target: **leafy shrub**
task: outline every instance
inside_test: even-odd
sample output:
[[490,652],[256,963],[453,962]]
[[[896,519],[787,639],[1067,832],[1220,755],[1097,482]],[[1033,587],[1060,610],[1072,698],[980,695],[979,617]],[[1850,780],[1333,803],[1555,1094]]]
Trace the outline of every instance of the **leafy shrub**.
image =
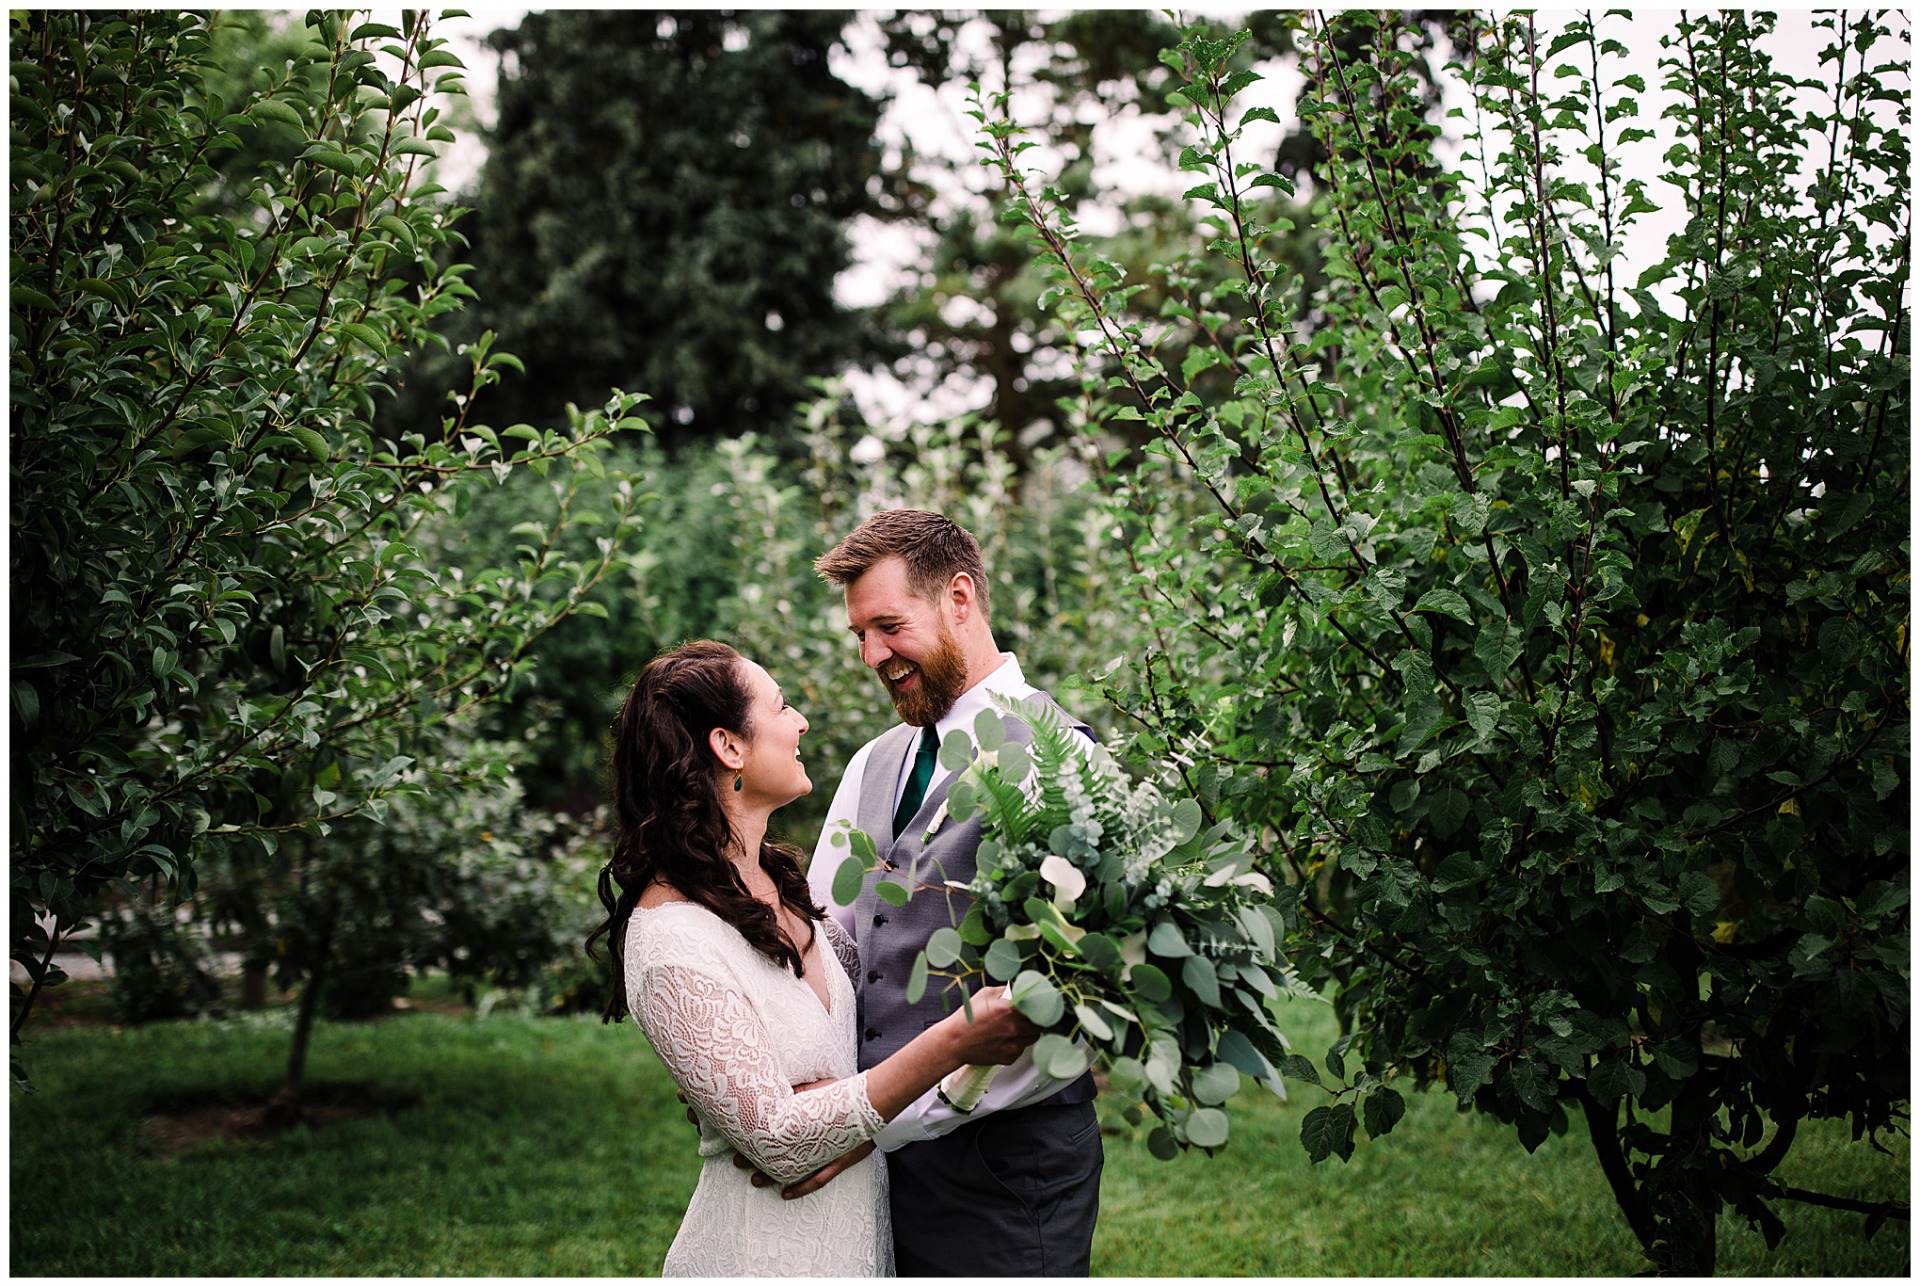
[[109,989],[118,1018],[129,1024],[200,1016],[220,1008],[221,987],[211,967],[203,942],[182,926],[172,908],[140,900],[102,914],[98,930],[104,956],[110,958]]
[[[624,396],[558,430],[467,424],[465,392],[442,421],[376,437],[368,421],[390,367],[468,294],[462,265],[437,260],[456,216],[421,169],[450,136],[435,101],[459,90],[458,61],[418,12],[389,25],[316,10],[292,54],[238,84],[210,79],[214,19],[197,13],[33,10],[13,15],[10,328],[13,813],[13,953],[31,980],[14,998],[15,1041],[61,937],[115,890],[158,875],[190,895],[200,859],[245,848],[271,859],[285,839],[318,838],[347,817],[379,817],[391,797],[488,769],[446,755],[444,731],[514,685],[534,639],[583,605],[634,523],[630,483],[599,513],[548,512],[540,535],[499,565],[458,567],[445,546],[477,486],[515,472],[604,473],[597,453],[637,399]],[[485,336],[459,353],[477,390],[514,363]],[[606,543],[581,560],[556,554],[562,532],[577,522],[598,526]],[[259,158],[223,176],[211,160],[232,151]]]
[[[1569,19],[1550,40],[1528,14],[1456,24],[1468,156],[1443,165],[1399,19],[1358,12],[1293,19],[1305,57],[1301,104],[1325,158],[1311,176],[1329,280],[1298,330],[1289,274],[1268,243],[1288,230],[1264,193],[1293,186],[1246,155],[1235,98],[1256,76],[1231,65],[1235,44],[1196,31],[1166,58],[1185,75],[1205,240],[1166,268],[1174,288],[1156,317],[1137,315],[1118,265],[1078,251],[1048,192],[1019,168],[1018,126],[980,106],[995,161],[1055,273],[1058,308],[1091,349],[1086,387],[1097,422],[1144,422],[1156,440],[1108,475],[1112,517],[1133,552],[1157,642],[1102,672],[1104,689],[1142,728],[1134,749],[1254,833],[1296,896],[1299,960],[1332,990],[1345,1031],[1326,1061],[1331,1100],[1306,1115],[1302,1142],[1319,1159],[1392,1129],[1403,1101],[1389,1081],[1441,1082],[1535,1148],[1580,1112],[1630,1227],[1661,1270],[1710,1271],[1715,1213],[1725,1204],[1777,1239],[1776,1200],[1805,1198],[1867,1213],[1869,1229],[1905,1208],[1895,1195],[1807,1195],[1774,1177],[1803,1118],[1846,1117],[1857,1136],[1903,1129],[1908,1091],[1909,358],[1906,102],[1879,18],[1821,19],[1824,100],[1807,109],[1769,53],[1774,19],[1734,11],[1678,19],[1660,66],[1681,141],[1664,159],[1684,224],[1657,264],[1630,280],[1619,247],[1656,193],[1622,166],[1646,88],[1601,20]],[[1158,356],[1167,334],[1199,338],[1176,371]],[[1216,367],[1232,373],[1230,393],[1198,380]]]

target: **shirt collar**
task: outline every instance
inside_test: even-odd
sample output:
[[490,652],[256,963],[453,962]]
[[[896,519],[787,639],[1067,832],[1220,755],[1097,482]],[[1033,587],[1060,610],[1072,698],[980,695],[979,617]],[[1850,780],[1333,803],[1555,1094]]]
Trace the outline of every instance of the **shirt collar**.
[[971,734],[975,720],[982,711],[992,709],[990,694],[998,694],[1004,697],[1025,698],[1037,691],[1026,681],[1019,663],[1012,652],[1002,652],[1000,665],[987,676],[960,696],[946,715],[935,724],[936,735],[942,739],[953,729],[962,729]]

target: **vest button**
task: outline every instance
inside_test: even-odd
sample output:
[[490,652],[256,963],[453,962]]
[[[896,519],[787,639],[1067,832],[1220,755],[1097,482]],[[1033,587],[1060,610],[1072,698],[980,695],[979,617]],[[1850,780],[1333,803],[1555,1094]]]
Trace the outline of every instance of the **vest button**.
[[876,971],[869,971],[867,975],[867,980],[869,983],[878,982],[882,976]]
[[869,1027],[864,1034],[864,1040],[869,1041],[875,1040],[881,1035],[878,1031]]
[[884,926],[887,922],[887,918],[883,915],[875,915],[873,919],[873,926]]

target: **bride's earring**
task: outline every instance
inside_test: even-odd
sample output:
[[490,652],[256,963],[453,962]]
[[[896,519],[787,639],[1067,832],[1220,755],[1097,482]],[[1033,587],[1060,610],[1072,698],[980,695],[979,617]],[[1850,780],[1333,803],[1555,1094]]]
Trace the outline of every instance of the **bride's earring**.
[[733,789],[737,792],[741,792],[743,788],[743,774],[737,774]]

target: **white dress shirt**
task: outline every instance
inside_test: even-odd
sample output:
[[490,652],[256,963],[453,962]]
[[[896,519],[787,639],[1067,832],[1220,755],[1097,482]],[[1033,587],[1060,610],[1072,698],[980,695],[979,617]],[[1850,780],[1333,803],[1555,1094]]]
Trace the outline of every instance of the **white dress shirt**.
[[[887,1152],[908,1143],[935,1138],[986,1112],[1026,1106],[1047,1098],[1068,1083],[1041,1074],[1028,1051],[1013,1063],[1001,1067],[978,1105],[970,1114],[960,1114],[931,1090],[901,1112],[874,1139],[878,1147]],[[851,851],[845,835],[854,825],[866,765],[875,743],[870,741],[853,756],[830,803],[821,837],[807,871],[812,897],[858,941],[852,906],[835,902],[832,892],[833,877]],[[943,740],[955,728],[971,734],[977,715],[992,708],[989,694],[1025,699],[1038,691],[1026,681],[1014,654],[1003,651],[999,667],[957,699],[950,711],[935,724],[936,736]],[[896,807],[903,793],[913,758],[906,756],[892,796]],[[927,789],[956,775],[939,764]]]

